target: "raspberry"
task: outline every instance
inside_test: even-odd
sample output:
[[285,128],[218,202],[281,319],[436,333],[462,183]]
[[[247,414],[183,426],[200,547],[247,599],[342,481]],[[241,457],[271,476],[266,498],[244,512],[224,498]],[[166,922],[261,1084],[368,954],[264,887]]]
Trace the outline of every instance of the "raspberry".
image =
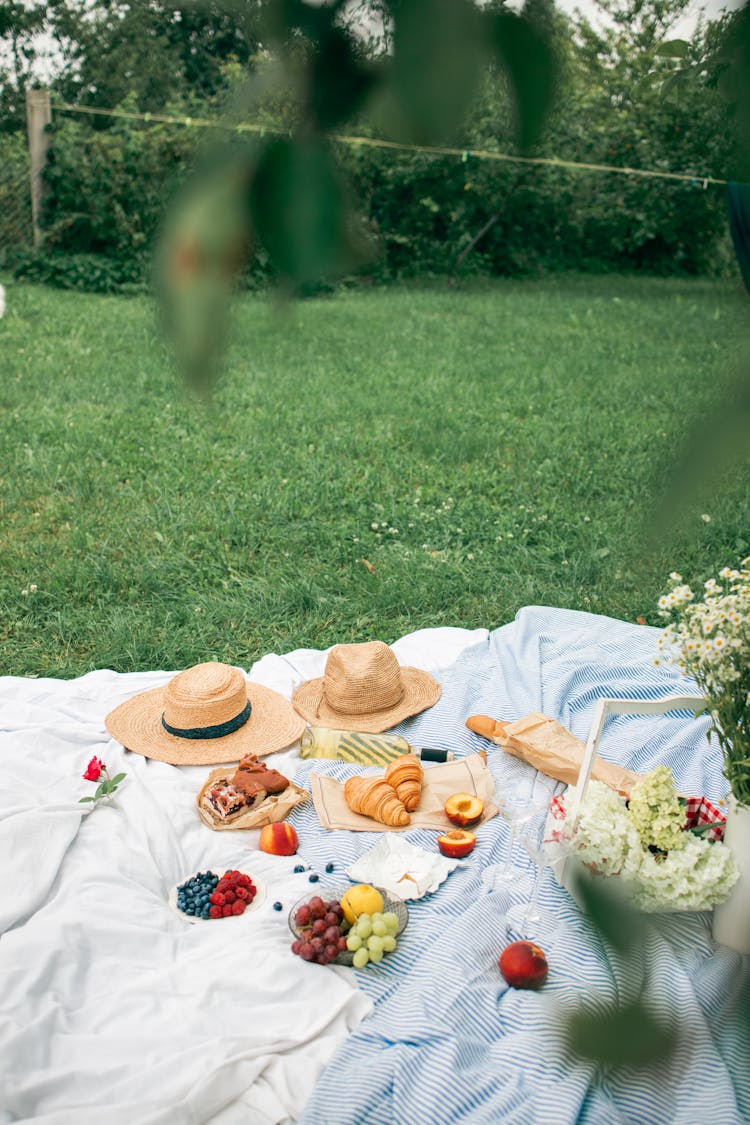
[[233,915],[240,915],[245,912],[246,906],[245,902],[239,899],[232,904],[231,911]]
[[222,917],[222,906],[215,905],[210,907],[209,914],[210,919],[214,919]]
[[231,916],[233,911],[233,906],[228,904],[227,904],[222,907],[222,915],[225,917]]
[[214,906],[221,907],[225,905],[225,896],[221,892],[215,891],[210,897],[210,903]]
[[236,890],[235,895],[237,900],[247,900],[250,893],[246,887],[242,886],[238,886]]
[[224,893],[225,903],[228,904],[233,904],[235,900],[236,896],[234,890],[228,890]]

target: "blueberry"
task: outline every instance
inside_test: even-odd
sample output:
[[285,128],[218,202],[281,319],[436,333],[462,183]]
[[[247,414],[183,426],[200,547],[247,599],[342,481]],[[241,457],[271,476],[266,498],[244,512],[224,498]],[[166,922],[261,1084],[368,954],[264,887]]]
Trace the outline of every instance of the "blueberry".
[[315,883],[319,881],[319,877],[318,875],[313,873],[309,877],[309,882],[314,883]]
[[305,869],[303,865],[299,864],[294,867],[294,873],[300,873],[304,871]]
[[328,862],[325,867],[325,872],[329,873],[333,872],[335,866],[332,862]]
[[276,901],[273,905],[273,909],[276,911],[281,911],[283,908],[282,902]]

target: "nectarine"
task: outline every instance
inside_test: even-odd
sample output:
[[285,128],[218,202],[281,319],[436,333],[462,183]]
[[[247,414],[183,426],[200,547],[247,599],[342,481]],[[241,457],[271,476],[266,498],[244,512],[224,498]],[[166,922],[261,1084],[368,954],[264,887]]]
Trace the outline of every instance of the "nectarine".
[[450,796],[445,803],[444,812],[450,822],[461,828],[471,827],[480,820],[484,811],[484,803],[478,796],[464,792],[460,792]]
[[521,940],[511,943],[503,951],[499,959],[499,965],[502,975],[510,986],[520,989],[537,989],[545,982],[548,972],[548,964],[544,953],[540,947],[533,942]]
[[476,843],[476,837],[474,833],[463,829],[454,829],[438,837],[438,846],[441,853],[447,857],[457,859],[465,858],[474,848]]
[[261,850],[270,854],[282,856],[290,856],[296,853],[299,843],[298,834],[292,825],[283,821],[265,825],[261,830],[259,844]]

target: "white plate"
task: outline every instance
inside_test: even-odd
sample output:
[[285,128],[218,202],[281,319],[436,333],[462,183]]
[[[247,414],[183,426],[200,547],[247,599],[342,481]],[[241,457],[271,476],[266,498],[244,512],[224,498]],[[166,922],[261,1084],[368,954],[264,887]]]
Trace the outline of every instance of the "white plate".
[[245,911],[239,915],[233,915],[216,919],[205,919],[187,914],[177,907],[177,896],[178,888],[192,876],[188,875],[169,890],[168,903],[171,909],[184,920],[192,924],[197,923],[225,921],[236,921],[244,918],[262,904],[266,898],[266,884],[254,876],[249,876],[256,888],[256,893],[252,903],[246,906]]

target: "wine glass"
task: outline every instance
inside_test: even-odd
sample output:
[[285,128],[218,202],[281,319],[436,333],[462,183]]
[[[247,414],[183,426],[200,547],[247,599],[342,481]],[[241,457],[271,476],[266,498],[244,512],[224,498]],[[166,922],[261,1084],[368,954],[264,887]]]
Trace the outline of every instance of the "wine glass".
[[547,941],[558,924],[555,918],[549,911],[539,905],[539,893],[545,868],[553,863],[555,856],[547,841],[540,839],[538,833],[524,833],[519,841],[535,864],[535,876],[531,897],[527,903],[515,904],[509,907],[506,913],[506,923],[509,935],[520,938],[538,941],[543,939]]
[[494,881],[507,884],[515,880],[517,873],[512,865],[513,849],[517,838],[519,826],[532,820],[547,811],[550,803],[553,787],[549,779],[538,775],[530,777],[523,777],[508,783],[498,797],[498,806],[500,814],[510,825],[510,833],[505,860],[494,873]]

